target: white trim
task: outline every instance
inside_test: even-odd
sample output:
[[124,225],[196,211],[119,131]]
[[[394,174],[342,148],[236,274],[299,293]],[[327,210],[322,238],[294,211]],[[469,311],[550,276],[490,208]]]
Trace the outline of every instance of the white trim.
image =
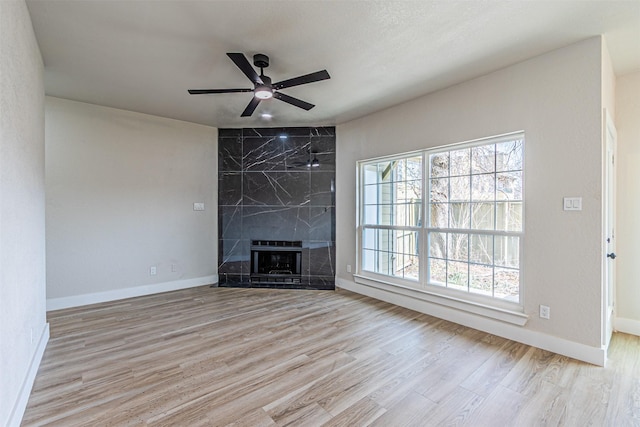
[[46,303],[47,311],[56,310],[110,301],[171,291],[218,283],[218,274],[212,275],[189,279],[139,286],[108,291],[57,298],[47,299]]
[[633,335],[640,336],[640,321],[638,320],[626,318],[616,317],[614,320],[614,328],[616,331]]
[[[615,264],[606,254],[616,252],[616,181],[615,157],[617,156],[617,132],[612,118],[607,108],[603,108],[603,121],[602,156],[603,160],[602,183],[603,194],[602,201],[602,228],[601,281],[602,318],[601,323],[602,342],[603,346],[608,347],[614,330],[614,305],[616,298],[615,290],[616,276],[616,269]],[[611,292],[611,298],[608,297]]]
[[7,426],[12,427],[16,427],[20,426],[31,392],[43,355],[50,337],[49,330],[49,323],[45,323],[41,332],[39,341],[34,353],[28,370],[16,401],[10,413]]
[[430,303],[436,304],[506,322],[520,326],[524,326],[528,320],[529,316],[521,312],[498,307],[460,298],[412,288],[359,275],[354,275],[354,279],[356,283],[380,289],[387,292],[397,293]]
[[563,355],[600,366],[604,366],[606,361],[606,350],[601,347],[594,347],[535,331],[502,321],[435,303],[423,299],[419,299],[400,290],[394,292],[384,289],[354,282],[340,278],[336,278],[336,287],[361,294],[446,320],[522,343]]

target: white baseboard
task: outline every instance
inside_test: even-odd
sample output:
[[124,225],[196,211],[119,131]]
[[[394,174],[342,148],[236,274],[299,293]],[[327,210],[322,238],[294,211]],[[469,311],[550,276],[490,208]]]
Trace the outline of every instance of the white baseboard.
[[361,294],[453,322],[512,340],[580,360],[603,367],[606,362],[606,350],[602,348],[589,346],[539,332],[533,331],[522,327],[470,313],[454,309],[408,296],[403,294],[401,290],[397,292],[391,292],[340,278],[336,278],[336,287]]
[[633,319],[616,317],[614,320],[614,329],[616,331],[633,335],[640,336],[640,321]]
[[129,298],[183,289],[200,286],[213,284],[218,282],[218,274],[208,276],[160,283],[126,288],[94,293],[77,295],[66,297],[47,299],[46,303],[47,311],[51,311],[80,306]]
[[46,322],[41,332],[39,341],[32,358],[27,373],[20,390],[17,401],[11,411],[7,425],[10,427],[17,427],[21,424],[35,379],[45,350],[49,339],[49,324]]

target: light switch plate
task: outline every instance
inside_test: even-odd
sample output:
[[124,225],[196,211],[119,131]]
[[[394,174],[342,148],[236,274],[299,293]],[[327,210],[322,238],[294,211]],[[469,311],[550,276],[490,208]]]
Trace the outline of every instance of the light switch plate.
[[564,211],[581,211],[582,209],[582,198],[580,197],[567,197],[563,198],[563,205]]
[[193,210],[196,211],[204,211],[205,209],[205,204],[202,202],[197,202],[193,203]]
[[574,210],[582,211],[582,198],[580,197],[576,197],[578,198],[574,198],[573,202],[573,206]]

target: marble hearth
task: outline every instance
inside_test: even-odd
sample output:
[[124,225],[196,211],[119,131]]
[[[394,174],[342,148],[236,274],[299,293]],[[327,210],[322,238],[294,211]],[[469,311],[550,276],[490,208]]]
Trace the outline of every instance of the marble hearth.
[[[310,128],[265,128],[219,129],[218,182],[219,286],[262,287],[319,289],[335,289],[335,127],[315,127]],[[251,280],[251,247],[253,241],[301,241],[301,256],[300,281],[292,282]],[[317,167],[309,166],[314,158],[319,162]]]

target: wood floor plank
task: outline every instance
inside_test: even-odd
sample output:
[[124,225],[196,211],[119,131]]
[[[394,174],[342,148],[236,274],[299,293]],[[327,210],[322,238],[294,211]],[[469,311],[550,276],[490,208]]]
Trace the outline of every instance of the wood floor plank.
[[385,413],[385,409],[373,401],[367,398],[363,398],[350,405],[344,410],[327,422],[323,424],[323,427],[349,427],[368,426],[383,414]]
[[[434,410],[425,417],[412,423],[412,425],[419,426],[439,426],[462,425],[475,418],[475,412],[479,410],[484,402],[485,398],[461,387],[457,387],[449,393],[436,406]],[[512,424],[518,426],[525,424]]]
[[414,425],[419,426],[425,424],[425,420],[429,420],[431,415],[437,407],[436,403],[417,393],[412,392],[407,394],[404,398],[394,404],[387,406],[388,410],[373,422],[371,426],[382,427],[386,427],[391,425],[396,426],[410,426]]
[[606,419],[607,403],[610,397],[610,390],[607,384],[603,384],[596,380],[587,376],[578,376],[574,384],[569,389],[565,388],[565,395],[567,399],[566,425],[575,425],[588,426],[593,420]]
[[265,411],[260,408],[254,410],[247,413],[236,420],[226,425],[226,427],[266,427],[277,426],[273,419],[266,414]]
[[547,365],[555,355],[545,350],[530,347],[524,355],[501,383],[502,385],[527,396],[535,394],[544,384]]
[[296,426],[415,425],[524,426],[557,425],[640,426],[640,338],[618,333],[612,338],[607,369],[598,367],[346,291],[317,291],[197,287],[178,291],[57,311],[48,313],[51,335],[22,422],[23,426]]
[[309,425],[313,426],[325,424],[333,418],[332,415],[323,408],[317,402],[312,402],[303,406],[295,406],[289,407],[286,411],[282,411],[277,413],[269,412],[270,417],[277,425],[282,426]]
[[528,401],[527,397],[521,394],[498,384],[484,400],[481,406],[475,411],[473,415],[460,425],[474,427],[517,426],[514,422],[518,415],[521,411],[524,404]]
[[567,425],[568,396],[561,387],[543,380],[537,384],[536,392],[527,395],[528,399],[514,419],[514,425],[524,425],[531,426],[535,425],[556,426]]
[[504,345],[464,380],[460,385],[467,389],[485,397],[491,394],[498,385],[514,367],[517,362],[521,359],[529,347],[523,344],[511,341],[506,341]]

